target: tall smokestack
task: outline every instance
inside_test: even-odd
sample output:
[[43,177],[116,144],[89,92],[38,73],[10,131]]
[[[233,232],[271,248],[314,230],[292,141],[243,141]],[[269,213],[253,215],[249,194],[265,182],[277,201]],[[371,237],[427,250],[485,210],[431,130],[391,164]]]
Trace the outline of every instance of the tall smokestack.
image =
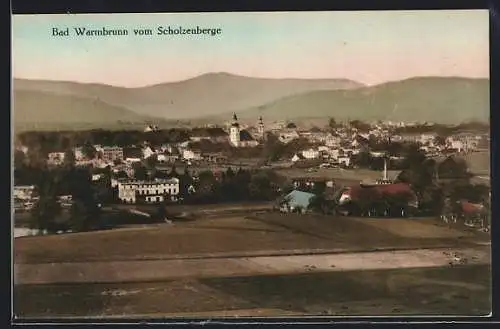
[[383,176],[383,180],[386,181],[388,180],[387,173],[387,160],[388,159],[384,158],[384,167]]

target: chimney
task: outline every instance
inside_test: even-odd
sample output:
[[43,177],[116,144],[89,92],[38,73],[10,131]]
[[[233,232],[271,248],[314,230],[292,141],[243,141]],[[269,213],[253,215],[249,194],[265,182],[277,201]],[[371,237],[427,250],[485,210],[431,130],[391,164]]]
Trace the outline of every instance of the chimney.
[[384,167],[383,176],[383,180],[386,181],[388,180],[387,173],[387,160],[388,159],[384,158]]

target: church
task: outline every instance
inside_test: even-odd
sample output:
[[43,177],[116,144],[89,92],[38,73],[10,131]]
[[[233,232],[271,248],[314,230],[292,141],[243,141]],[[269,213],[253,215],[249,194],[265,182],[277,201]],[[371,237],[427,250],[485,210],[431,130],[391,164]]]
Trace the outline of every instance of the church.
[[233,119],[232,123],[230,127],[229,139],[232,146],[237,147],[254,147],[259,145],[259,140],[264,140],[264,125],[261,116],[259,119],[256,136],[253,136],[251,133],[244,129],[241,129],[239,122],[238,124],[238,119],[235,113],[233,115]]

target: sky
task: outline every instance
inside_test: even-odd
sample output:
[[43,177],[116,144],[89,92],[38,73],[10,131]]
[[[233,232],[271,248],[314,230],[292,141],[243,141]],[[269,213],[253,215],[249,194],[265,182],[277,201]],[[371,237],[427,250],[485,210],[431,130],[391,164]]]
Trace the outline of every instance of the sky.
[[[487,10],[435,11],[290,12],[248,13],[237,12],[217,13],[94,14],[34,15],[14,15],[12,19],[12,74],[16,78],[58,80],[106,84],[129,87],[135,87],[188,79],[208,72],[225,72],[245,76],[275,78],[347,78],[370,85],[418,76],[438,76],[489,77],[489,15]],[[177,28],[221,28],[221,34],[216,36],[198,35],[155,35],[159,26]],[[74,27],[84,27],[88,29],[128,29],[131,33],[127,36],[75,36]],[[133,28],[152,28],[153,36],[133,36]],[[71,35],[67,37],[52,35],[52,28],[69,29]]]

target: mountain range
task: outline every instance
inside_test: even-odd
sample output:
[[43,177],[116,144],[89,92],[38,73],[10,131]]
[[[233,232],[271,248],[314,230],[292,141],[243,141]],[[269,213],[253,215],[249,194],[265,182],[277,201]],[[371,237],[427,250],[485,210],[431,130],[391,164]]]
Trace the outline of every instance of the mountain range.
[[254,120],[260,115],[270,119],[299,120],[306,117],[334,117],[340,119],[388,119],[404,121],[428,121],[451,123],[467,120],[489,121],[489,79],[429,77],[414,78],[372,86],[346,79],[274,79],[245,77],[226,73],[209,73],[187,80],[135,88],[119,87],[101,84],[92,84],[60,81],[13,79],[13,107],[15,127],[37,129],[45,126],[56,127],[101,127],[135,125],[153,122],[161,126],[183,121],[227,121],[235,111],[244,120]]

